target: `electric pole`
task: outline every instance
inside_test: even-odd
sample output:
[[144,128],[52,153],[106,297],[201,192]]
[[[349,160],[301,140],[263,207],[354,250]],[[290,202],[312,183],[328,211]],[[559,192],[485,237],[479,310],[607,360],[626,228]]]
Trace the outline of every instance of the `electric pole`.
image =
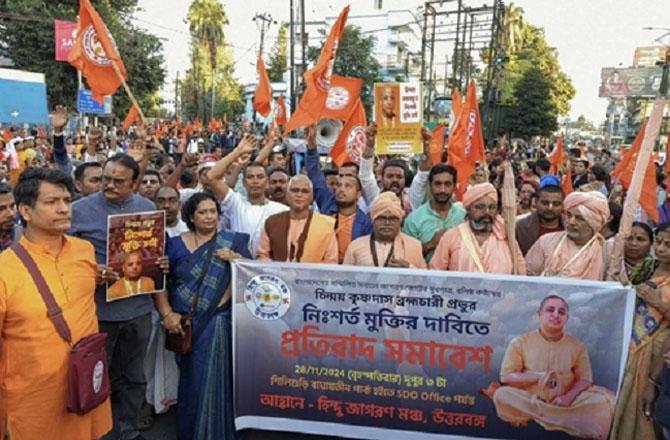
[[[269,30],[271,24],[275,24],[278,22],[273,21],[272,17],[269,13],[257,14],[253,17],[252,21],[256,22],[256,24],[260,31],[260,37],[259,56],[262,57],[264,49],[264,39],[266,31]],[[256,112],[254,108],[253,117],[254,125],[256,121]]]

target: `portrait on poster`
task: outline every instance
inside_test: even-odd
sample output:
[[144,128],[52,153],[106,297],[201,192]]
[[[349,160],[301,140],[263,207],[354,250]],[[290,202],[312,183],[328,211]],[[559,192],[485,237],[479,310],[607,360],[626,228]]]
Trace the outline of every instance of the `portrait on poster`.
[[377,132],[375,149],[378,154],[399,154],[418,153],[422,152],[421,128],[423,119],[422,110],[422,89],[420,83],[376,83],[375,88],[375,122],[377,126]]
[[120,276],[117,281],[107,284],[107,302],[114,301],[138,295],[153,293],[163,290],[165,286],[165,277],[157,261],[165,252],[165,211],[154,211],[141,213],[108,216],[107,265]]

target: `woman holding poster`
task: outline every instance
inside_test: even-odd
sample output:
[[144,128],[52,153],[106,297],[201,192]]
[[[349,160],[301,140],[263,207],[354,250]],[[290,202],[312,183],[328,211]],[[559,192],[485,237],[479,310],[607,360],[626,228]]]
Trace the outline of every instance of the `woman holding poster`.
[[182,332],[180,318],[191,311],[194,295],[199,294],[193,318],[192,339],[192,352],[182,356],[179,362],[180,371],[177,415],[178,439],[234,439],[233,404],[230,288],[231,272],[229,260],[242,257],[251,258],[248,249],[249,235],[227,231],[217,232],[220,216],[220,205],[212,195],[205,193],[196,193],[189,198],[182,208],[182,218],[190,230],[168,241],[167,250],[171,271],[167,302],[164,296],[157,306],[167,332]]
[[[656,257],[656,266],[648,282],[637,286],[637,296],[630,348],[619,395],[610,439],[617,440],[639,439],[644,440],[657,438],[655,427],[651,415],[644,414],[641,405],[641,398],[646,387],[655,385],[649,378],[651,367],[662,355],[662,344],[669,335],[668,324],[670,320],[670,223],[664,223],[658,227],[655,233],[654,253]],[[642,283],[646,280],[638,280]]]

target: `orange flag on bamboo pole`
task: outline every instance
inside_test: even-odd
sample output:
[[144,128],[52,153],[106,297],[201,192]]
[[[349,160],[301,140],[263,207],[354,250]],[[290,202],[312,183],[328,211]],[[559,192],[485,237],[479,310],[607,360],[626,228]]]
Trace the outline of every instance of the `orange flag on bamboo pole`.
[[467,186],[468,180],[476,170],[477,163],[485,164],[486,158],[477,99],[475,82],[471,81],[469,85],[467,98],[465,103],[449,138],[448,149],[448,162],[458,170],[458,186],[456,190],[457,197],[461,198]]
[[276,106],[275,115],[274,119],[277,126],[282,126],[286,124],[287,120],[286,113],[286,109],[283,94],[280,94],[277,100]]
[[135,105],[131,105],[131,107],[123,123],[123,130],[126,131],[137,121],[139,120],[139,113],[136,106]]
[[564,138],[562,133],[557,140],[556,145],[554,149],[551,153],[548,158],[551,165],[550,168],[550,173],[555,175],[558,173],[558,169],[564,164],[567,159],[567,156],[564,149]]
[[346,162],[352,162],[359,163],[361,155],[367,143],[367,137],[366,133],[367,123],[366,115],[364,107],[358,95],[356,98],[356,105],[346,121],[335,143],[331,149],[330,154],[335,164],[339,166]]
[[320,55],[314,67],[304,73],[304,79],[306,86],[305,91],[297,107],[285,127],[285,132],[287,133],[298,128],[314,124],[318,122],[324,109],[330,87],[331,78],[337,50],[346,22],[349,11],[349,5],[342,10],[342,11],[331,29],[328,37],[323,47]]
[[[643,123],[630,149],[624,153],[621,161],[614,169],[611,174],[617,178],[621,183],[625,190],[629,189],[636,169],[637,159],[643,144],[646,127],[646,123]],[[645,173],[639,200],[639,204],[652,219],[657,222],[658,220],[657,197],[656,168],[653,162],[653,159],[650,155]]]
[[271,111],[272,91],[267,73],[262,56],[259,52],[257,63],[257,72],[259,77],[254,96],[253,103],[255,111],[265,117],[269,115]]
[[[69,54],[68,62],[81,72],[85,78],[92,92],[93,97],[98,104],[103,104],[105,95],[113,95],[122,83],[121,77],[127,80],[127,74],[123,63],[110,32],[97,12],[88,0],[80,0],[80,6],[76,40]],[[118,73],[114,70],[115,63]]]
[[444,136],[445,126],[444,124],[440,124],[433,130],[429,146],[429,152],[433,166],[442,162],[442,156],[444,149]]

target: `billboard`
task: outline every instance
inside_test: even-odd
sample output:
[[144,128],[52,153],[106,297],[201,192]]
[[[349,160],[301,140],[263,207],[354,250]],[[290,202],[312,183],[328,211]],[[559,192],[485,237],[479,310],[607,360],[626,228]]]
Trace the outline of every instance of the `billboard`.
[[601,84],[599,90],[599,97],[654,97],[658,94],[662,77],[662,67],[624,68],[609,68],[603,68],[601,72]]
[[94,100],[92,96],[92,91],[84,89],[79,89],[78,94],[77,106],[78,112],[101,115],[108,115],[112,113],[112,98],[110,94],[104,97],[104,105],[101,105]]
[[48,124],[47,98],[45,78],[44,74],[11,69],[0,69],[0,112],[0,122],[11,124]]
[[54,20],[55,34],[55,61],[63,61],[67,62],[69,53],[73,46],[76,38],[77,24],[76,22],[72,22],[59,20]]

